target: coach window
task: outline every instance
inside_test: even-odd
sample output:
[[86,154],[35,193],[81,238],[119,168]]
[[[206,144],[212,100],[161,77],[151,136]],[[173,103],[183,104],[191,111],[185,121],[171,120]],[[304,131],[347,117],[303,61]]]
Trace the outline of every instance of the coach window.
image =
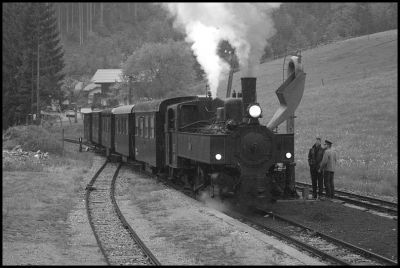
[[140,121],[139,124],[140,122],[139,129],[139,136],[142,137],[143,137],[143,116],[140,117]]
[[144,119],[144,137],[147,138],[148,138],[148,116],[145,116]]
[[123,118],[121,117],[119,120],[118,124],[118,128],[119,134],[124,134],[122,132],[121,125],[122,127],[122,122]]
[[125,132],[125,124],[126,118],[124,117],[121,123],[122,123],[121,126],[121,130],[123,135],[127,134]]
[[154,139],[154,115],[150,116],[150,138],[153,139]]
[[125,123],[125,134],[128,135],[128,116],[126,116]]
[[135,136],[138,136],[139,120],[139,118],[137,117],[135,117]]
[[117,124],[117,128],[118,134],[121,134],[120,127],[121,122],[121,118],[118,118]]
[[125,131],[126,121],[126,117],[123,118],[122,130],[124,135],[126,135],[126,129]]
[[124,119],[124,134],[127,135],[128,135],[128,119],[127,115]]
[[168,128],[170,129],[174,129],[175,127],[175,116],[174,111],[173,109],[169,109],[168,112]]
[[125,132],[125,124],[126,120],[125,116],[124,116],[121,123],[122,123],[121,126],[121,130],[123,135],[127,134]]

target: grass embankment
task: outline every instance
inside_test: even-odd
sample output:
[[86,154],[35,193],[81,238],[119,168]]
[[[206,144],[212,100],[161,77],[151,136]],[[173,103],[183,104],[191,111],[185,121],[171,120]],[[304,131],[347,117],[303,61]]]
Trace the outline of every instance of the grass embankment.
[[[358,192],[392,196],[397,197],[398,155],[398,93],[397,30],[349,39],[308,50],[302,52],[304,69],[307,74],[304,95],[296,112],[295,127],[295,139],[296,179],[300,181],[310,182],[309,169],[307,159],[309,148],[313,145],[316,136],[331,140],[339,158],[338,166],[335,175],[335,184],[336,188],[350,189]],[[267,124],[279,106],[275,91],[282,82],[283,59],[278,59],[258,66],[255,72],[257,79],[257,97],[263,109],[262,123]],[[243,75],[236,73],[233,80],[232,89],[240,90],[240,79]],[[218,92],[219,96],[224,97],[226,90],[226,82],[222,82]],[[285,131],[286,123],[279,125],[279,131]]]
[[[27,264],[23,261],[33,264],[50,264],[51,260],[39,259],[50,252],[36,253],[29,249],[38,248],[39,244],[47,250],[62,245],[62,248],[68,247],[66,238],[68,230],[66,221],[68,214],[77,202],[82,199],[81,193],[84,187],[84,177],[88,175],[93,159],[92,153],[86,152],[79,153],[77,144],[65,144],[63,153],[61,138],[61,127],[55,127],[47,130],[37,126],[12,127],[3,134],[3,149],[12,148],[16,145],[21,145],[23,151],[36,151],[49,152],[48,159],[25,158],[27,159],[5,161],[3,156],[3,211],[3,250],[7,250],[2,259],[11,264]],[[78,137],[82,131],[83,124],[76,124],[69,126],[65,126],[65,133]],[[57,249],[55,254],[63,255]],[[13,255],[15,259],[9,260]],[[53,261],[57,260],[55,255]]]

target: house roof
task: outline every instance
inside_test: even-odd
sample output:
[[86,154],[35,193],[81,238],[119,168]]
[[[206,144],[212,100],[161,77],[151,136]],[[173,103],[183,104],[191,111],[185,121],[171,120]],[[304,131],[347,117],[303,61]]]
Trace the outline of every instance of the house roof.
[[122,82],[122,69],[98,69],[94,75],[91,80],[91,82],[99,84],[100,83],[109,83]]

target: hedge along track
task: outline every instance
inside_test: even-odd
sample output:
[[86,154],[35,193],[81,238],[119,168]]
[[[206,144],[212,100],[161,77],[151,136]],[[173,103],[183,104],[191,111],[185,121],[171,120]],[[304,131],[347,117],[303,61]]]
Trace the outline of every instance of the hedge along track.
[[[342,202],[358,206],[363,208],[367,211],[373,211],[382,212],[387,214],[391,216],[391,218],[397,220],[398,212],[398,204],[396,203],[370,197],[342,191],[335,190],[335,194],[334,199],[342,200]],[[296,188],[302,188],[306,187],[310,189],[312,188],[312,185],[305,183],[300,182],[296,182]]]
[[161,265],[149,249],[144,244],[126,221],[117,204],[114,196],[115,190],[115,182],[122,164],[118,164],[111,180],[112,171],[115,169],[116,164],[111,163],[107,160],[97,172],[86,187],[86,208],[89,222],[100,249],[108,265]]

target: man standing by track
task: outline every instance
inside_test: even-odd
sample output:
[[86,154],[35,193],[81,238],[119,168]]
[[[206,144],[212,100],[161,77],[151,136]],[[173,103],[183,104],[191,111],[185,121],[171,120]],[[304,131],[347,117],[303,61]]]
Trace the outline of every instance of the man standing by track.
[[312,184],[313,198],[316,199],[317,197],[317,185],[318,187],[318,196],[321,197],[323,190],[323,177],[322,173],[318,171],[323,157],[324,152],[324,148],[321,147],[321,138],[317,137],[315,143],[309,151],[308,158],[310,169]]
[[319,172],[323,171],[323,175],[325,187],[326,195],[329,199],[334,197],[334,174],[337,160],[336,156],[336,152],[331,148],[332,144],[332,142],[325,140],[325,144],[326,149],[323,155],[322,161],[320,165]]

